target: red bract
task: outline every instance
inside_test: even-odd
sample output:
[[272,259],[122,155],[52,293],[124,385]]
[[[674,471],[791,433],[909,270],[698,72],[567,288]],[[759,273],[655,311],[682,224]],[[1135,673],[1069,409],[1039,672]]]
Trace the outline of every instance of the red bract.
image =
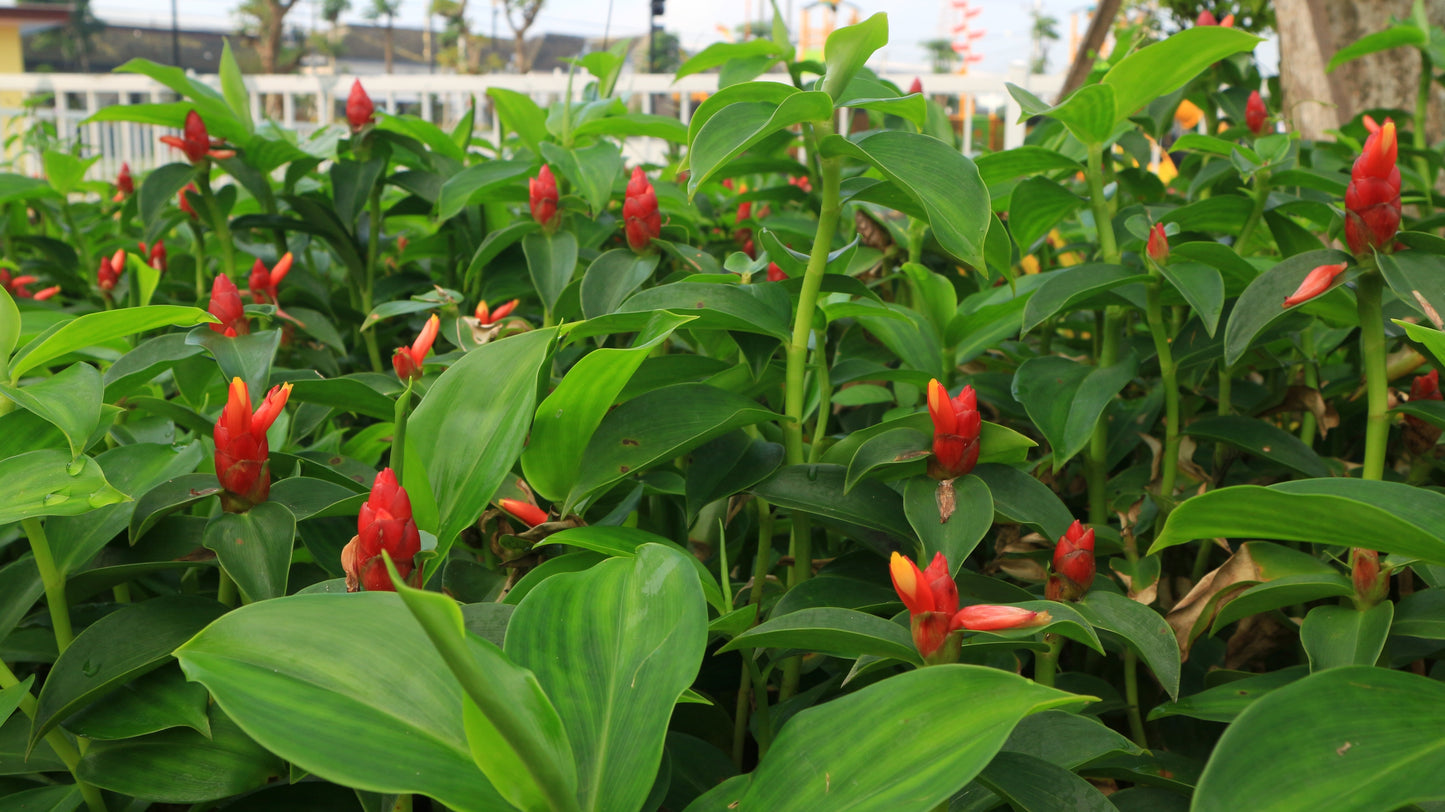
[[215,468],[219,482],[231,498],[222,500],[230,512],[240,512],[257,503],[265,501],[269,493],[270,480],[267,459],[269,452],[266,433],[284,407],[292,385],[288,383],[271,389],[254,412],[251,408],[247,386],[240,378],[234,378],[231,383],[227,402],[214,428]]
[[1196,19],[1195,26],[1218,26],[1228,28],[1232,28],[1235,20],[1233,13],[1225,16],[1222,21],[1216,19],[1212,12],[1206,9],[1200,12]]
[[751,215],[751,202],[746,201],[739,204],[739,206],[734,224],[740,224],[745,220],[749,219]]
[[[1445,398],[1439,388],[1439,370],[1432,369],[1429,373],[1415,377],[1411,384],[1409,401],[1413,403],[1427,401],[1439,401]],[[1413,415],[1406,414],[1405,419],[1406,426],[1416,434],[1429,439],[1428,445],[1432,447],[1439,436],[1439,432],[1430,424]]]
[[341,560],[346,576],[348,591],[396,591],[382,559],[383,554],[392,561],[399,575],[405,580],[417,574],[414,559],[420,548],[420,535],[413,516],[408,494],[398,482],[392,469],[386,468],[377,475],[367,502],[361,507],[358,518],[358,533],[341,552]]
[[59,292],[60,286],[49,287],[36,292],[30,291],[28,286],[38,281],[36,277],[32,275],[11,276],[10,271],[0,267],[0,287],[17,299],[31,299],[39,301],[49,298]]
[[536,178],[529,179],[529,207],[534,220],[546,229],[555,226],[554,220],[558,217],[559,193],[556,179],[549,167],[544,164]]
[[1151,229],[1146,248],[1147,255],[1156,263],[1162,265],[1167,263],[1170,249],[1163,223],[1156,223]]
[[475,310],[474,314],[481,326],[490,326],[510,314],[519,304],[519,299],[514,299],[498,307],[495,311],[490,311],[485,300],[479,302]]
[[926,569],[921,572],[914,562],[894,551],[890,560],[890,574],[897,593],[910,613],[910,624],[914,642],[925,661],[931,664],[956,661],[958,653],[957,638],[950,639],[952,633],[961,630],[986,631],[1042,625],[1052,620],[1047,613],[1006,606],[978,605],[959,609],[957,587],[951,575],[946,557],[938,552]]
[[194,221],[199,219],[198,214],[191,205],[187,197],[187,192],[198,192],[197,188],[194,183],[189,183],[178,192],[179,209],[186,214]]
[[785,280],[789,278],[786,272],[784,272],[778,264],[774,262],[770,262],[767,271],[767,280],[775,282]]
[[187,113],[182,137],[166,135],[159,138],[161,142],[182,150],[191,164],[199,163],[207,158],[221,159],[234,157],[234,150],[220,149],[225,144],[220,140],[211,138],[205,125],[199,114],[194,109]]
[[165,273],[167,266],[167,249],[163,240],[157,239],[149,251],[149,265],[161,273]]
[[254,304],[279,304],[279,285],[289,271],[293,263],[293,255],[288,252],[279,259],[274,268],[268,269],[259,257],[254,264],[248,282],[249,291]]
[[216,277],[213,283],[213,288],[208,311],[221,322],[208,325],[210,329],[229,337],[248,334],[249,328],[244,312],[244,306],[238,289],[228,276],[221,274]]
[[915,77],[909,88],[908,92],[909,94],[922,93],[923,89],[922,83],[920,77]]
[[1345,224],[1346,238],[1351,251],[1358,254],[1371,247],[1388,250],[1398,229],[1401,215],[1401,176],[1396,163],[1398,147],[1394,122],[1387,118],[1383,126],[1375,127],[1373,121],[1366,117],[1366,125],[1371,131],[1353,167],[1345,198],[1346,213]]
[[978,411],[976,394],[971,386],[964,386],[958,396],[950,399],[946,389],[936,379],[929,382],[928,405],[934,428],[933,452],[934,458],[930,465],[930,475],[937,479],[951,479],[968,474],[977,463],[979,452],[979,439],[981,431],[981,416]]
[[1352,581],[1355,591],[1355,599],[1358,607],[1364,608],[1378,604],[1389,592],[1389,574],[1381,570],[1378,551],[1354,547],[1350,555]]
[[1076,519],[1057,543],[1052,562],[1054,575],[1050,577],[1046,587],[1047,597],[1052,600],[1078,600],[1087,592],[1095,576],[1096,566],[1094,555],[1095,539],[1094,529],[1085,527]]
[[500,507],[509,514],[531,527],[545,523],[548,519],[548,512],[528,502],[514,499],[500,499],[499,503]]
[[113,198],[113,202],[121,202],[129,196],[135,193],[135,188],[133,179],[127,162],[123,162],[122,166],[117,176],[115,184],[117,188],[117,192]]
[[626,190],[626,197],[623,207],[624,227],[628,244],[635,251],[640,253],[647,249],[653,239],[660,235],[661,221],[655,191],[641,168],[635,166]]
[[1295,292],[1284,300],[1283,307],[1288,308],[1312,299],[1328,290],[1334,281],[1347,267],[1345,263],[1318,266],[1309,273]]
[[1268,115],[1268,110],[1259,92],[1256,90],[1251,92],[1246,106],[1245,115],[1246,124],[1252,133],[1257,136],[1264,134]]
[[124,250],[118,250],[110,258],[101,258],[97,274],[97,282],[102,291],[109,292],[114,288],[125,268],[126,255]]
[[374,121],[374,104],[358,79],[353,83],[348,96],[346,107],[346,113],[347,119],[353,132]]
[[411,346],[397,348],[392,359],[394,369],[399,378],[404,382],[411,380],[419,380],[422,376],[422,367],[424,358],[431,349],[439,330],[439,317],[433,314],[428,320]]

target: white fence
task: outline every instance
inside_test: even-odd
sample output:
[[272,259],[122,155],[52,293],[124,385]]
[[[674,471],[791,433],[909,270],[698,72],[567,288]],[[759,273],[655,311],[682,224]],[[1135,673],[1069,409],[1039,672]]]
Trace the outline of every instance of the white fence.
[[[124,160],[136,173],[176,159],[174,151],[158,143],[157,137],[172,130],[149,124],[87,121],[97,111],[110,105],[174,101],[176,94],[145,76],[133,74],[0,74],[0,135],[8,137],[49,121],[62,141],[80,140],[86,155],[102,156],[88,174],[93,179],[112,179]],[[497,133],[499,125],[485,91],[493,86],[526,93],[544,106],[561,99],[570,92],[566,74],[484,75],[370,75],[360,78],[374,101],[388,113],[410,113],[449,129],[475,100],[477,131]],[[947,101],[951,112],[970,122],[976,109],[1001,111],[1004,147],[1019,145],[1024,134],[1017,105],[1006,91],[1005,82],[1013,82],[1044,98],[1051,97],[1062,84],[1062,75],[1030,76],[1020,70],[1010,74],[929,75],[921,76],[927,95]],[[355,76],[256,75],[246,77],[254,119],[261,120],[265,114],[261,94],[280,98],[278,124],[305,136],[343,116],[345,98]],[[693,75],[675,81],[670,74],[624,74],[618,79],[617,92],[634,110],[689,120],[698,100],[717,90],[717,75]],[[37,175],[41,172],[38,156],[12,149],[0,161],[8,161],[15,171]],[[634,138],[626,147],[630,158],[656,159],[661,144]],[[963,127],[962,146],[964,153],[975,153],[972,127]],[[580,99],[586,79],[578,75],[571,83],[572,98]],[[885,76],[906,89],[915,76]],[[219,88],[218,76],[199,76],[200,80]],[[849,118],[845,113],[838,123],[845,132]]]

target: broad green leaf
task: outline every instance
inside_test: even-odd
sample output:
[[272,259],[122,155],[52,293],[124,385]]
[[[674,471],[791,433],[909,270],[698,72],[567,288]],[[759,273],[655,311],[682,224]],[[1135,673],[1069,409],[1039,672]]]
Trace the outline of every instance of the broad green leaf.
[[996,512],[1010,521],[1034,526],[1050,539],[1058,539],[1075,519],[1056,494],[1036,478],[1012,466],[995,463],[988,464],[980,463],[972,474],[982,479],[989,488]]
[[1402,301],[1427,318],[1445,313],[1445,287],[1438,275],[1438,255],[1429,254],[1419,251],[1405,251],[1398,254],[1378,254],[1378,264],[1385,281]]
[[556,333],[552,330],[537,330],[486,344],[471,351],[447,369],[431,386],[407,422],[404,486],[411,497],[418,525],[437,535],[437,560],[443,560],[457,534],[476,521],[520,454],[535,407],[538,375],[550,353]]
[[223,38],[223,48],[219,64],[219,77],[222,91],[228,106],[236,121],[248,133],[254,131],[248,94],[242,73],[227,38]]
[[35,679],[34,675],[29,675],[21,682],[0,690],[0,725],[4,724],[17,709],[24,699],[29,696],[29,690]]
[[1343,667],[1317,673],[1274,691],[1255,702],[1223,733],[1200,779],[1191,808],[1200,812],[1248,809],[1261,812],[1327,808],[1339,812],[1371,812],[1445,798],[1445,754],[1438,732],[1445,723],[1445,686],[1434,680],[1411,673],[1371,667]]
[[288,401],[300,403],[315,403],[382,420],[391,420],[394,415],[394,399],[372,387],[364,377],[343,376],[336,378],[292,381],[293,387]]
[[5,482],[6,496],[0,503],[0,525],[42,516],[74,516],[105,506],[125,501],[128,497],[109,484],[98,462],[86,455],[73,459],[68,452],[57,449],[40,449],[0,460],[0,482]]
[[685,61],[677,70],[675,78],[680,79],[686,76],[717,68],[735,60],[753,57],[773,57],[780,58],[786,55],[787,51],[771,40],[758,38],[740,42],[716,42],[709,45]]
[[537,230],[539,226],[530,218],[490,232],[478,247],[466,269],[463,284],[469,287],[473,285],[489,263],[497,257],[504,250],[527,235]]
[[691,452],[684,488],[689,520],[694,519],[704,506],[712,502],[744,491],[776,471],[782,463],[784,456],[782,444],[751,438],[742,431],[725,434]]
[[[634,557],[642,545],[655,544],[681,549],[676,543],[654,533],[631,527],[590,526],[564,529],[547,537],[537,544],[558,543],[614,557]],[[721,607],[724,602],[717,580],[697,556],[690,556],[688,560],[694,567],[701,580],[704,595],[710,605]]]
[[62,195],[69,195],[75,192],[89,167],[99,160],[99,154],[88,159],[82,159],[68,153],[47,148],[43,154],[42,159],[46,178],[54,189]]
[[1095,426],[1110,402],[1133,378],[1137,369],[1137,358],[1131,354],[1117,364],[1104,368],[1097,368],[1057,356],[1043,356],[1030,359],[1019,367],[1012,384],[1013,395],[1024,407],[1052,448],[1053,471],[1057,472],[1087,444]]
[[907,628],[882,618],[851,609],[832,607],[800,609],[778,616],[735,637],[719,651],[752,648],[800,649],[850,659],[866,655],[896,659],[918,665],[922,662]]
[[1023,332],[1031,331],[1046,320],[1069,310],[1119,286],[1148,281],[1148,276],[1122,266],[1099,263],[1089,263],[1060,269],[1043,275],[1042,282],[1028,299],[1023,310]]
[[[1230,598],[1219,610],[1210,629],[1210,634],[1216,634],[1226,626],[1245,617],[1288,606],[1299,605],[1326,598],[1351,596],[1355,593],[1350,579],[1322,563],[1318,572],[1307,572],[1279,577],[1254,585]],[[1255,551],[1265,541],[1248,545]]]
[[[163,65],[146,59],[132,59],[114,69],[118,73],[138,73],[151,78],[189,100],[189,104],[177,105],[179,111],[170,125],[179,130],[183,125],[186,112],[194,108],[204,121],[211,136],[242,144],[250,133],[247,126],[242,124],[231,110],[223,94],[205,83],[194,78],[180,67]],[[117,105],[115,107],[124,108],[128,105]]]
[[523,665],[512,663],[499,647],[466,631],[463,615],[455,600],[439,593],[412,588],[400,582],[388,560],[388,567],[400,596],[466,693],[463,716],[468,744],[475,763],[508,802],[529,812],[576,810],[577,773],[574,764],[575,753],[559,714],[537,677]]
[[639,255],[629,249],[614,249],[599,255],[587,268],[580,283],[579,296],[584,317],[591,318],[606,315],[615,311],[621,303],[652,275],[660,259],[660,255],[656,253]]
[[1023,753],[1071,770],[1096,759],[1115,753],[1138,754],[1143,752],[1137,745],[1091,716],[1074,714],[1059,710],[1051,710],[1030,716],[1021,721],[1010,736],[1003,749],[1008,752]]
[[[588,147],[567,149],[545,142],[542,148],[543,154],[551,164],[575,184],[593,214],[599,214],[605,210],[612,196],[617,177],[623,171],[624,163],[620,148],[606,140]],[[592,123],[616,122],[618,118],[606,118]],[[683,125],[679,122],[668,120],[681,131]],[[579,128],[579,135],[586,128]]]
[[1022,250],[1028,251],[1064,218],[1086,205],[1087,201],[1079,197],[1054,181],[1041,177],[1032,177],[1023,181],[1014,189],[1010,204],[1009,227],[1014,238]]
[[585,462],[568,492],[564,515],[584,499],[619,480],[642,472],[661,461],[669,460],[733,429],[778,417],[752,400],[706,384],[683,383],[645,393],[608,412],[596,427],[582,454]]
[[1401,22],[1383,30],[1370,33],[1335,52],[1326,68],[1326,73],[1332,72],[1341,65],[1368,55],[1403,46],[1418,48],[1425,46],[1429,40],[1429,34],[1416,25]]
[[[1082,705],[1088,699],[1039,686],[1014,674],[981,666],[941,665],[895,676],[823,705],[800,712],[787,723],[752,776],[739,808],[789,812],[826,809],[832,812],[896,809],[932,809],[977,775],[997,753],[1015,725],[1027,715],[1052,708]],[[941,748],[934,737],[915,735],[921,727],[949,731],[949,745]]]
[[1118,812],[1117,808],[1094,785],[1064,768],[1032,756],[1005,750],[997,754],[979,776],[980,782],[1006,800],[1012,809],[1018,812],[1053,812],[1066,809],[1072,812]]
[[178,162],[164,165],[148,172],[140,184],[138,191],[138,210],[142,222],[148,228],[155,226],[158,222],[162,213],[172,206],[178,205],[178,195],[183,188],[194,179],[196,171],[191,164]]
[[31,747],[67,717],[126,683],[170,661],[171,651],[224,612],[226,608],[215,601],[195,596],[165,596],[128,605],[100,619],[82,631],[56,661],[38,697]]
[[167,326],[189,327],[214,321],[214,317],[200,308],[172,305],[153,305],[145,307],[97,312],[79,316],[37,337],[19,350],[11,360],[10,377],[12,383],[17,382],[24,373],[44,365],[69,353],[112,340]]
[[75,362],[53,376],[19,387],[0,381],[0,396],[4,396],[53,424],[66,436],[73,457],[77,457],[82,453],[100,418],[103,389],[101,375],[92,365]]
[[32,610],[44,591],[44,585],[32,556],[26,555],[0,569],[0,639],[7,637]]
[[1095,627],[1118,635],[1128,647],[1138,654],[1172,698],[1178,699],[1181,664],[1181,655],[1174,633],[1161,615],[1147,606],[1118,594],[1102,590],[1090,591],[1077,606],[1079,611]]
[[554,310],[558,299],[571,280],[576,268],[578,253],[578,244],[575,235],[569,231],[560,231],[550,235],[542,232],[532,232],[521,239],[532,281],[544,306],[549,313]]
[[1084,167],[1075,160],[1056,151],[1036,146],[1021,146],[1008,150],[980,155],[976,161],[982,181],[989,187],[1009,179],[1041,173],[1064,171],[1071,173],[1083,171]]
[[166,516],[189,505],[216,494],[222,490],[214,473],[197,473],[177,476],[158,483],[136,495],[136,503],[129,521],[129,539],[132,546],[150,529]]
[[593,351],[572,366],[556,389],[538,405],[526,447],[521,456],[522,471],[532,489],[549,501],[559,501],[565,498],[583,471],[584,461],[591,462],[584,454],[589,441],[606,415],[615,405],[624,386],[652,350],[668,338],[676,327],[689,321],[687,317],[664,313],[654,316],[649,326],[628,349],[604,348]]
[[9,356],[14,349],[19,339],[21,328],[20,314],[14,300],[7,290],[0,288],[0,376],[7,375]]
[[130,738],[176,727],[187,727],[204,734],[211,733],[207,710],[210,698],[203,686],[186,681],[181,671],[168,663],[163,667],[132,681],[68,718],[62,725],[68,732],[94,740],[110,740]]
[[1445,640],[1445,589],[1437,587],[1418,591],[1401,598],[1395,610],[1391,632],[1395,634],[1434,640]]
[[1405,330],[1407,335],[1413,340],[1423,344],[1440,363],[1445,363],[1445,332],[1401,319],[1393,319],[1393,323]]
[[1308,673],[1305,666],[1291,666],[1256,676],[1248,676],[1228,681],[1175,701],[1156,706],[1148,715],[1150,720],[1172,716],[1182,716],[1216,722],[1232,722],[1247,708],[1262,696],[1299,680]]
[[1351,260],[1347,253],[1331,249],[1298,254],[1280,262],[1253,281],[1236,302],[1228,321],[1225,332],[1225,363],[1231,366],[1239,361],[1257,337],[1279,318],[1291,310],[1282,306],[1283,301],[1298,288],[1310,271],[1321,265],[1347,262]]
[[989,195],[973,162],[945,143],[924,135],[884,130],[854,143],[840,136],[828,136],[820,145],[821,155],[846,155],[873,165],[924,210],[935,237],[945,251],[977,268],[984,268],[984,243],[990,216]]
[[1173,262],[1161,266],[1161,272],[1168,281],[1184,298],[1204,324],[1208,335],[1213,339],[1222,312],[1225,290],[1222,275],[1217,269],[1201,262]]
[[1116,125],[1121,117],[1116,115],[1117,93],[1110,84],[1092,84],[1081,87],[1061,103],[1041,112],[1059,121],[1077,138],[1086,144],[1102,144],[1109,141]]
[[[448,220],[460,213],[466,206],[475,204],[486,195],[511,184],[532,172],[535,165],[532,161],[516,160],[495,160],[476,164],[448,178],[443,185],[437,203],[437,215],[439,220]],[[513,93],[492,87],[488,92],[489,96],[496,92]]]
[[555,700],[576,759],[578,796],[584,810],[636,810],[648,796],[656,776],[673,707],[697,675],[706,643],[706,608],[689,554],[666,545],[645,544],[637,548],[634,559],[611,558],[584,572],[554,575],[521,600],[508,627],[505,649],[517,662],[533,669],[543,687]]
[[845,488],[850,490],[860,479],[881,470],[885,471],[879,478],[894,479],[910,475],[922,475],[926,469],[926,462],[931,453],[931,435],[911,428],[897,427],[870,437],[857,447],[856,453],[848,461]]
[[0,172],[0,204],[21,200],[28,200],[49,197],[59,197],[58,193],[44,180],[10,172]]
[[689,122],[688,142],[690,151],[684,158],[684,162],[690,164],[691,149],[703,126],[719,112],[734,104],[759,102],[776,106],[798,92],[794,87],[778,82],[746,82],[721,88],[698,105]]
[[1315,452],[1292,434],[1274,425],[1261,420],[1240,415],[1213,415],[1200,418],[1184,427],[1184,434],[1230,445],[1311,477],[1327,477],[1331,475],[1329,468]]
[[1241,30],[1219,26],[1194,26],[1175,34],[1164,40],[1142,48],[1118,61],[1103,78],[1102,83],[1113,88],[1115,99],[1115,123],[1133,115],[1154,99],[1177,90],[1214,63],[1233,54],[1251,51],[1262,39]]
[[1300,629],[1301,644],[1309,658],[1311,671],[1316,672],[1340,666],[1374,666],[1382,653],[1391,630],[1394,604],[1387,600],[1368,609],[1361,610],[1342,606],[1318,606],[1311,609],[1302,622]]
[[367,161],[339,160],[333,163],[329,171],[336,214],[347,228],[355,228],[359,215],[367,206],[369,197],[385,169],[385,162],[377,157]]
[[776,132],[801,123],[829,119],[833,111],[832,101],[826,93],[814,91],[794,91],[777,102],[749,101],[732,104],[721,110],[700,127],[689,143],[689,164],[691,171],[687,189],[690,197],[696,194],[698,188],[732,160],[754,145]]
[[242,597],[248,603],[285,595],[294,544],[296,517],[280,502],[268,501],[256,505],[244,513],[223,513],[208,521],[201,544],[215,553],[225,573],[234,579]]
[[[969,475],[946,483],[938,483],[923,477],[914,477],[904,486],[904,508],[907,519],[922,543],[921,562],[930,562],[936,553],[943,553],[949,562],[951,573],[956,573],[992,526],[994,515],[993,499],[986,484],[976,476]],[[946,522],[941,520],[938,497],[943,488],[951,488],[954,510]]]
[[824,61],[827,68],[823,78],[822,89],[834,100],[839,99],[850,82],[874,52],[886,46],[888,42],[888,23],[886,13],[877,13],[860,23],[836,29],[829,34],[824,45]]
[[[394,594],[365,593],[356,595],[300,595],[252,604],[228,613],[175,652],[188,677],[205,685],[223,711],[264,748],[322,779],[373,792],[426,794],[457,810],[477,812],[507,808],[472,760],[460,712],[466,694],[422,629]],[[377,657],[377,641],[385,640],[386,656]]]
[[752,487],[751,492],[776,506],[791,510],[800,510],[851,529],[855,538],[880,550],[896,548],[897,540],[912,538],[911,529],[903,519],[902,500],[898,493],[882,483],[866,479],[859,482],[850,490],[844,491],[845,469],[840,465],[788,465],[767,479]]
[[534,153],[540,152],[540,143],[548,138],[546,123],[546,113],[527,94],[499,87],[487,88],[486,94],[492,101],[503,124],[510,130],[516,133],[525,145]]

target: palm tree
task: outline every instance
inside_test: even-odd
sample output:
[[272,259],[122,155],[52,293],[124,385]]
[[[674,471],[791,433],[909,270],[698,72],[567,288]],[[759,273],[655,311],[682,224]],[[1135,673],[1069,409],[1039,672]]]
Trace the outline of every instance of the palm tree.
[[371,5],[365,10],[364,15],[367,19],[374,22],[381,18],[385,18],[386,22],[384,34],[384,69],[387,74],[393,73],[394,39],[394,19],[400,13],[401,0],[371,0]]
[[1044,15],[1040,8],[1036,5],[1032,12],[1033,22],[1031,34],[1032,48],[1031,72],[1035,74],[1047,73],[1048,43],[1058,41],[1060,37],[1057,30],[1058,20],[1051,16]]

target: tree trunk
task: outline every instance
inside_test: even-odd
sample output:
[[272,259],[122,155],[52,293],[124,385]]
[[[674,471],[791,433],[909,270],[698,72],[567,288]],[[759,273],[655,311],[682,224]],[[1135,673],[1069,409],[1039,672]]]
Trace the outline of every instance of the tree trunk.
[[518,74],[526,73],[531,69],[527,58],[525,36],[526,30],[515,31],[515,57]]
[[386,74],[393,74],[394,36],[394,18],[388,15],[384,38],[384,68]]

